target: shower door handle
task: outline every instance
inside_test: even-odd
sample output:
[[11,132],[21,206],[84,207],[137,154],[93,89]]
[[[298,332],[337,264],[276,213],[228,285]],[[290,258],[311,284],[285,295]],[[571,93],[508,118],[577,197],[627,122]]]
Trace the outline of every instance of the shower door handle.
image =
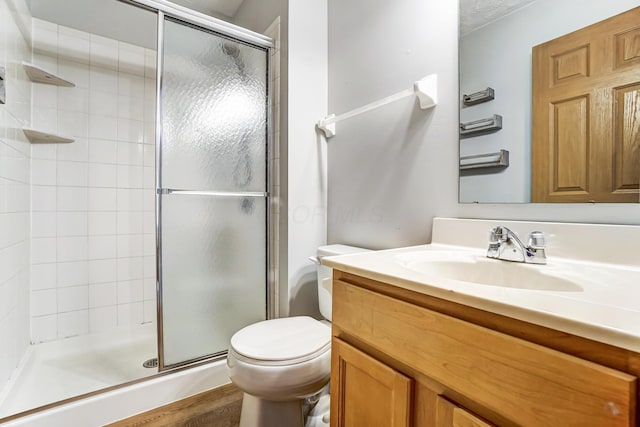
[[159,195],[192,195],[201,196],[224,197],[253,197],[262,198],[270,196],[268,192],[244,192],[222,191],[210,191],[188,190],[168,189],[162,188],[158,188],[155,192]]

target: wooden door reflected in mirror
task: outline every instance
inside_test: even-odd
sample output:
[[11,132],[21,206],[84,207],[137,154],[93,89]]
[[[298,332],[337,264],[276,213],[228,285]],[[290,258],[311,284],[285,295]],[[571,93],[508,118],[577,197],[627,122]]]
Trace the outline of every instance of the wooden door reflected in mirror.
[[532,135],[532,202],[638,202],[640,195],[640,37],[640,8],[636,8],[622,14],[534,47],[532,71],[533,84]]

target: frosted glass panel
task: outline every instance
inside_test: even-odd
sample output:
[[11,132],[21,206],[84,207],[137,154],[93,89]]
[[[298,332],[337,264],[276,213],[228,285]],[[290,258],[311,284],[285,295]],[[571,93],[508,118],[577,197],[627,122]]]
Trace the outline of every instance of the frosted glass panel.
[[227,350],[231,336],[242,327],[266,318],[266,201],[262,198],[245,198],[239,197],[221,198],[187,195],[162,195],[163,218],[162,227],[163,262],[162,267],[163,288],[162,296],[164,355],[164,365],[170,365]]
[[166,188],[227,191],[266,191],[267,67],[267,51],[249,46],[171,21],[167,21],[165,30],[164,73],[162,89],[163,99],[162,186]]

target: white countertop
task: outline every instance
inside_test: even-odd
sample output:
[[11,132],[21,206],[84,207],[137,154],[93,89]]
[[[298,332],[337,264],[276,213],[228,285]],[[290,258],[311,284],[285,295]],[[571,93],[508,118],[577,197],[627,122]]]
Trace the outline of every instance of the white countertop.
[[[526,268],[537,269],[539,273],[568,279],[579,284],[579,288],[568,290],[552,290],[524,289],[480,284],[450,279],[410,268],[406,261],[423,256],[429,252],[440,251],[455,260],[458,253],[462,257],[484,257],[487,249],[436,243],[434,244],[323,258],[322,263],[330,267],[403,288],[561,331],[637,352],[640,352],[640,266],[636,265],[607,263],[555,257],[548,253],[547,265],[526,265]],[[585,229],[580,229],[580,235],[583,240]],[[490,262],[503,263],[508,261],[490,260]],[[451,220],[446,220],[447,227],[451,227]],[[640,258],[640,252],[634,252],[635,257]],[[536,223],[536,229],[545,229]],[[440,234],[434,230],[434,239]]]

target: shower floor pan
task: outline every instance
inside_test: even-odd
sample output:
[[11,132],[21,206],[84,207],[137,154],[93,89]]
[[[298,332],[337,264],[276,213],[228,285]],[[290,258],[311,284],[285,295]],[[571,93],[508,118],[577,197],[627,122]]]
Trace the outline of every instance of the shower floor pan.
[[15,374],[0,392],[0,419],[18,413],[69,398],[127,382],[155,374],[158,370],[143,367],[143,362],[157,356],[156,343],[156,324],[147,324],[131,328],[124,328],[102,333],[87,335],[34,345],[30,346]]

